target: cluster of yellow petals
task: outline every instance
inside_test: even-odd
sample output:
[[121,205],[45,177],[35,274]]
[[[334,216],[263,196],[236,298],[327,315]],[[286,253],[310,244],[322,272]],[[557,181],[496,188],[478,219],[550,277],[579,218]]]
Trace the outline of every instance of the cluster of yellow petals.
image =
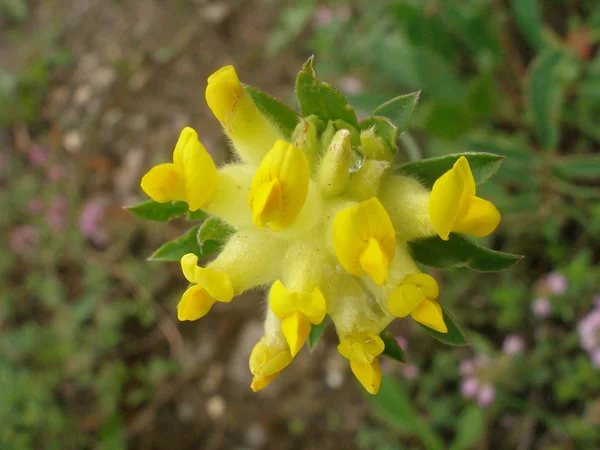
[[[381,371],[378,358],[386,348],[379,334],[393,318],[410,316],[416,321],[441,333],[448,333],[440,303],[438,283],[429,275],[419,272],[405,247],[408,240],[438,235],[446,241],[452,231],[481,237],[487,235],[497,227],[501,216],[491,203],[475,196],[475,182],[467,159],[462,157],[428,190],[412,179],[388,173],[389,161],[383,142],[369,130],[361,132],[360,139],[366,160],[355,174],[349,170],[353,149],[349,130],[331,128],[329,143],[318,154],[315,127],[305,120],[300,123],[293,143],[285,141],[277,127],[264,117],[244,90],[233,67],[226,66],[209,77],[206,92],[206,101],[232,143],[239,162],[218,170],[191,127],[183,130],[173,153],[173,163],[157,165],[142,178],[142,189],[156,202],[185,201],[191,210],[203,209],[226,220],[233,216],[238,230],[221,253],[228,256],[200,268],[197,255],[187,254],[181,260],[182,273],[191,284],[178,303],[179,320],[195,320],[205,316],[215,302],[230,302],[235,294],[272,282],[264,336],[253,349],[249,364],[253,375],[252,390],[264,389],[290,363],[307,340],[312,326],[320,324],[329,313],[340,336],[339,353],[350,361],[352,372],[369,393],[374,394],[379,390]],[[351,278],[364,280],[356,286],[372,286],[385,317],[374,319],[340,306],[347,297],[337,298],[332,279],[347,284]],[[314,262],[322,282],[287,284],[288,279],[303,279],[302,267],[311,266],[285,261],[285,254],[323,256]],[[239,196],[247,199],[248,207],[240,208]],[[397,192],[389,187],[401,186]]]

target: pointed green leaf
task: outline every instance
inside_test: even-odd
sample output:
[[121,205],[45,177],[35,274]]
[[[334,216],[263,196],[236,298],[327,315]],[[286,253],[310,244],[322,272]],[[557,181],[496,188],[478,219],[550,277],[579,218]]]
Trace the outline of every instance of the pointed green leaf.
[[225,243],[235,231],[233,228],[225,223],[220,219],[216,217],[209,217],[201,226],[198,233],[198,241],[200,245],[203,245],[210,241],[214,241],[222,243]]
[[584,156],[575,156],[564,159],[555,164],[553,168],[556,173],[564,177],[572,179],[593,179],[597,180],[600,176],[600,155],[588,155]]
[[365,130],[373,128],[376,136],[380,137],[388,146],[393,154],[396,154],[398,150],[397,145],[398,129],[388,118],[380,116],[372,116],[360,122],[360,129]]
[[543,31],[543,18],[539,0],[511,0],[511,7],[517,27],[525,39],[535,50],[539,50],[544,46]]
[[328,317],[326,317],[320,324],[316,325],[312,325],[307,341],[307,345],[311,350],[315,348],[318,344],[322,338],[327,327],[329,323]]
[[426,326],[421,324],[419,324],[424,330],[436,339],[446,344],[456,346],[465,346],[469,344],[461,329],[446,310],[443,310],[443,319],[448,329],[448,333],[441,333]]
[[297,113],[285,104],[265,93],[253,87],[248,86],[244,86],[244,90],[248,94],[262,114],[277,127],[286,139],[290,140],[295,128],[300,119]]
[[348,101],[339,90],[330,84],[319,81],[316,77],[316,73],[314,65],[314,56],[311,56],[303,66],[296,79],[296,92],[300,106],[301,113],[303,117],[315,115],[326,121],[341,119],[358,129],[359,127],[355,111],[351,106]]
[[463,235],[451,233],[448,241],[444,241],[438,236],[410,242],[409,245],[414,258],[423,264],[433,267],[447,269],[465,266],[474,270],[484,272],[490,272],[503,270],[513,266],[521,260],[522,256],[487,249],[478,245]]
[[382,104],[373,110],[371,114],[375,116],[381,116],[389,118],[397,127],[400,134],[401,134],[407,130],[413,118],[420,96],[420,91],[419,91],[396,97]]
[[382,355],[400,362],[405,362],[405,358],[403,350],[398,343],[394,336],[392,336],[389,332],[385,331],[379,334],[385,345]]
[[556,148],[560,138],[560,119],[563,100],[563,87],[558,72],[563,56],[558,50],[548,49],[536,57],[529,69],[526,90],[527,105],[539,142],[544,149],[549,150]]
[[476,153],[468,152],[462,153],[452,154],[444,156],[406,163],[398,168],[396,173],[417,178],[426,188],[431,188],[437,179],[453,167],[454,163],[462,156],[465,156],[469,163],[476,184],[480,184],[484,182],[496,172],[502,163],[504,157],[489,153]]
[[130,212],[143,219],[161,222],[166,222],[174,218],[184,215],[188,210],[188,206],[186,202],[179,201],[160,203],[153,200],[149,200],[136,205],[124,208]]
[[213,240],[206,241],[201,245],[199,241],[199,232],[202,225],[196,225],[187,231],[181,236],[173,240],[166,243],[153,253],[149,260],[154,261],[180,261],[181,257],[188,253],[193,253],[200,257],[205,257],[217,251],[222,246],[221,242]]

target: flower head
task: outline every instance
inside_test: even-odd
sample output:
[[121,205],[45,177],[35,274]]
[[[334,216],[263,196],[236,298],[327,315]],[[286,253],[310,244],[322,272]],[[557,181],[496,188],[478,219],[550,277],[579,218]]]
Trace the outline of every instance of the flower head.
[[[206,315],[216,302],[229,303],[236,295],[256,287],[269,286],[264,336],[249,356],[253,390],[261,390],[273,381],[300,351],[313,329],[329,316],[339,337],[339,353],[349,361],[352,372],[368,393],[376,394],[382,381],[379,360],[386,346],[380,335],[394,318],[409,316],[436,334],[448,332],[437,282],[418,268],[408,244],[420,238],[448,239],[450,232],[463,232],[478,236],[489,234],[498,225],[499,215],[492,204],[475,196],[475,186],[467,159],[461,158],[441,176],[431,189],[410,177],[389,172],[398,129],[387,119],[377,118],[360,124],[349,105],[333,112],[328,110],[329,101],[340,101],[341,93],[315,79],[306,85],[311,95],[317,85],[322,95],[316,103],[302,104],[303,118],[275,100],[242,84],[233,66],[225,66],[209,77],[205,100],[231,142],[236,155],[236,162],[217,169],[192,128],[183,129],[173,154],[173,162],[153,167],[142,179],[142,189],[156,202],[184,201],[192,211],[200,209],[236,230],[223,243],[217,258],[202,267],[196,254],[188,253],[181,258],[181,269],[190,285],[181,298],[177,309],[179,320],[196,320]],[[300,75],[311,77],[309,63]],[[285,116],[285,120],[274,120],[274,111]]]

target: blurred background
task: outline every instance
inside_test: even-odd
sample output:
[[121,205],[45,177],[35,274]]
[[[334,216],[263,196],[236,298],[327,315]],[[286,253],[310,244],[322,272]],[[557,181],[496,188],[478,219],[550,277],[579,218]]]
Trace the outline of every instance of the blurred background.
[[[319,1],[0,0],[0,449],[44,449],[589,449],[600,448],[600,5],[596,0],[455,0]],[[403,160],[467,151],[487,151],[507,156],[500,172],[480,190],[504,213],[500,229],[484,243],[496,249],[526,255],[520,265],[499,274],[479,274],[463,269],[437,273],[444,305],[452,309],[473,345],[456,349],[436,342],[406,319],[392,327],[411,362],[384,364],[385,379],[378,397],[365,395],[337,351],[333,329],[311,354],[306,348],[268,389],[252,394],[247,363],[251,348],[262,334],[260,295],[255,293],[213,310],[207,318],[195,323],[177,323],[175,307],[185,285],[177,265],[145,261],[160,244],[181,234],[185,223],[145,223],[121,208],[144,200],[138,182],[148,168],[169,158],[181,127],[193,125],[218,163],[231,159],[224,139],[204,100],[205,77],[223,65],[234,63],[243,81],[294,105],[294,77],[309,54],[315,54],[319,77],[341,87],[358,111],[366,112],[393,96],[422,89],[421,102],[410,133],[399,140]]]

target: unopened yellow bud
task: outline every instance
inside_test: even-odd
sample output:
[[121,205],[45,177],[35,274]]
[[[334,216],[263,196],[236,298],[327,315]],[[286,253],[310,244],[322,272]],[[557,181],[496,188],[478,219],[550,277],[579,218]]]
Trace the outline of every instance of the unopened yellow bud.
[[311,169],[315,168],[318,155],[318,141],[317,137],[318,129],[317,124],[322,123],[316,116],[310,116],[300,120],[292,136],[292,140],[293,144],[304,152],[307,156]]
[[217,71],[208,78],[208,85],[206,89],[206,100],[208,105],[222,125],[225,131],[232,141],[237,152],[245,162],[258,165],[275,141],[282,137],[277,128],[262,115],[250,97],[246,94],[233,66],[225,66]]
[[429,204],[429,213],[433,227],[442,239],[448,240],[450,232],[463,233],[477,237],[482,237],[491,234],[497,227],[500,221],[500,214],[494,205],[490,202],[475,196],[476,191],[475,182],[467,159],[462,155],[450,170],[443,175],[435,182],[430,195]]
[[333,245],[337,258],[346,271],[357,276],[363,276],[366,272],[375,283],[382,285],[386,282],[390,263],[394,256],[396,245],[396,236],[393,225],[386,211],[377,198],[373,197],[358,204],[344,209],[337,213],[333,226]]
[[154,167],[142,178],[141,187],[148,196],[157,202],[180,201],[187,202],[190,210],[194,211],[202,207],[210,198],[215,188],[217,179],[217,172],[213,159],[198,140],[197,134],[192,128],[186,127],[181,133],[173,154],[173,163],[163,164]]
[[338,350],[342,356],[349,359],[352,371],[363,387],[371,394],[376,394],[379,390],[381,378],[381,371],[378,359],[378,356],[384,351],[385,345],[378,334],[361,331],[355,331],[343,338],[338,346]]
[[249,197],[249,205],[252,212],[254,224],[259,227],[267,226],[272,229],[277,230],[285,228],[293,222],[304,204],[308,191],[310,172],[307,158],[303,152],[291,144],[284,141],[278,140],[259,166],[253,179]]
[[429,275],[422,273],[410,275],[405,277],[397,288],[390,293],[388,301],[388,309],[395,317],[404,317],[410,314],[413,319],[441,333],[447,333],[448,330],[443,318],[443,314],[440,305],[436,300],[439,295],[439,288],[437,283],[434,278]]
[[292,359],[289,349],[278,345],[264,336],[255,346],[250,356],[249,363],[250,370],[254,377],[251,387],[254,391],[262,389],[268,385],[285,367],[291,363]]
[[352,162],[352,152],[351,135],[348,130],[343,129],[338,131],[334,136],[330,144],[319,165],[317,178],[319,187],[324,195],[330,197],[338,195],[345,189],[349,182],[350,176],[350,169]]
[[361,131],[360,136],[361,148],[365,158],[369,160],[390,161],[392,160],[392,152],[387,147],[383,140],[375,134],[374,128]]
[[363,163],[360,169],[351,176],[349,185],[346,190],[346,194],[351,198],[357,201],[362,201],[378,195],[382,178],[390,166],[390,162],[367,159]]

